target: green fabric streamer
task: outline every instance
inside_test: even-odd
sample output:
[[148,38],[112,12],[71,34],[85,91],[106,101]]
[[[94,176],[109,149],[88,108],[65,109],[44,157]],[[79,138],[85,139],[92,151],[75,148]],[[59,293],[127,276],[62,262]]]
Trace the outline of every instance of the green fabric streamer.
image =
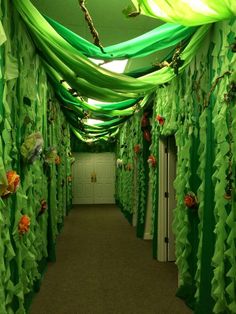
[[[60,72],[64,79],[68,81],[72,87],[79,91],[85,96],[104,101],[121,101],[128,98],[135,98],[142,97],[146,94],[154,90],[157,84],[162,84],[172,79],[176,75],[171,67],[167,67],[138,79],[131,78],[124,75],[114,73],[98,67],[81,54],[61,37],[54,30],[31,4],[28,0],[19,1],[14,0],[14,4],[34,36],[37,44],[47,60]],[[201,42],[208,30],[209,26],[202,26],[193,36],[189,43],[184,50],[181,56],[185,63],[179,68],[180,73],[189,63],[196,52]]]
[[[44,66],[52,82],[58,97],[63,103],[68,121],[73,124],[73,128],[82,131],[77,125],[77,118],[71,110],[77,112],[79,118],[83,118],[83,114],[96,119],[109,120],[109,118],[127,117],[133,115],[136,110],[140,110],[145,104],[146,100],[155,89],[158,84],[162,84],[167,82],[174,78],[177,74],[182,72],[191,61],[208,31],[209,26],[201,26],[193,35],[189,42],[180,55],[182,62],[177,69],[171,64],[139,78],[133,78],[123,74],[117,74],[101,68],[93,63],[75,47],[75,41],[79,42],[77,37],[70,32],[65,36],[66,30],[60,26],[60,30],[63,29],[63,38],[58,31],[58,24],[51,21],[53,27],[48,22],[36,9],[29,0],[14,0],[14,4],[29,28],[43,59]],[[172,25],[167,24],[136,40],[137,45],[130,45],[130,42],[108,48],[115,53],[115,49],[122,48],[126,49],[127,45],[133,48],[139,46],[145,41],[150,42],[159,37],[158,46],[167,45],[166,40],[171,46],[179,40],[181,36],[190,36],[195,30],[195,28],[184,28],[180,26]],[[84,134],[81,138],[92,138],[94,134],[102,136],[107,136],[108,124],[104,125],[102,130],[102,124],[99,132],[97,126],[89,126],[85,124],[83,130]],[[81,96],[108,102],[107,104],[92,105],[85,102]],[[109,123],[110,133],[115,131],[113,126],[118,124],[116,119],[115,124]],[[84,118],[79,122],[83,124]],[[144,98],[140,105],[139,101]],[[52,28],[56,26],[57,31]]]
[[95,45],[84,39],[71,31],[56,21],[51,18],[44,16],[45,18],[55,30],[61,36],[69,43],[80,52],[87,57],[92,58],[106,60],[124,59],[138,57],[143,57],[155,52],[175,45],[186,39],[195,32],[196,28],[194,27],[187,27],[179,25],[170,24],[166,23],[153,30],[146,33],[131,40],[121,43],[107,47],[103,47],[105,53],[102,53],[100,49]]
[[236,16],[236,4],[234,0],[223,0],[219,1],[211,0],[187,0],[189,1],[181,0],[175,0],[171,1],[165,0],[131,0],[135,6],[138,11],[145,15],[160,19],[167,22],[174,23],[182,25],[190,26],[199,25],[216,22],[232,18]]

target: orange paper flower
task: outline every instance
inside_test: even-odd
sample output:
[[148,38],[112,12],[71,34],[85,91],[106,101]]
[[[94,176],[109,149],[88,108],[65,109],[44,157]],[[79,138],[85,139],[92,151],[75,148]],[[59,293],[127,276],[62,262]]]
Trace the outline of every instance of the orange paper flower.
[[8,188],[7,188],[11,193],[15,193],[19,187],[20,181],[20,176],[16,173],[17,172],[12,170],[7,172]]
[[30,227],[30,219],[27,215],[23,215],[20,220],[18,226],[18,231],[20,235],[22,235],[28,232]]
[[11,170],[6,173],[6,175],[8,184],[6,188],[2,190],[1,197],[3,198],[7,198],[11,194],[16,192],[19,187],[20,183],[20,177],[16,172],[16,171]]

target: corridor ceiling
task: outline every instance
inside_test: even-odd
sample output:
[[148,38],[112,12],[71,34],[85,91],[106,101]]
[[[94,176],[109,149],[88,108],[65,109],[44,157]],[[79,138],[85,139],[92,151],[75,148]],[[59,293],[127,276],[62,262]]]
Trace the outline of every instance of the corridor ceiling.
[[[107,46],[125,41],[131,39],[140,35],[164,23],[160,20],[141,15],[134,18],[126,18],[121,11],[131,4],[131,0],[87,0],[85,3],[93,20],[95,27],[99,34],[102,45]],[[56,20],[82,37],[92,42],[92,38],[82,12],[79,5],[79,0],[56,0],[52,1],[44,0],[32,0],[32,2],[39,10],[41,12]]]

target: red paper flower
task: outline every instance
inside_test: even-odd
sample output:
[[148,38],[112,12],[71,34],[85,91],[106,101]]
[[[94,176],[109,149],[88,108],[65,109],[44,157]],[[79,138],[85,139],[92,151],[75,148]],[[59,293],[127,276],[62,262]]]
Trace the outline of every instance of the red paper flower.
[[150,124],[149,119],[147,115],[147,113],[144,113],[141,120],[141,127],[143,128],[147,128]]
[[154,156],[152,155],[151,154],[148,158],[148,160],[147,160],[150,166],[151,165],[152,167],[156,167],[156,160]]
[[20,177],[16,172],[16,171],[11,170],[7,172],[6,175],[8,183],[7,187],[4,188],[1,194],[2,199],[3,198],[7,198],[11,194],[16,192],[19,187],[20,183]]
[[55,159],[55,164],[58,165],[61,163],[61,159],[59,155],[57,155]]
[[20,220],[18,226],[18,231],[20,235],[22,235],[28,232],[30,227],[30,219],[27,215],[23,215]]
[[185,195],[184,200],[184,204],[189,208],[196,208],[196,207],[198,203],[198,201],[196,196],[193,192],[189,192]]
[[132,169],[132,167],[130,163],[129,162],[126,166],[126,170],[129,171],[133,170]]
[[151,135],[149,130],[144,130],[143,134],[144,138],[147,142],[151,142]]
[[134,147],[134,151],[136,154],[140,153],[141,149],[141,148],[140,144],[136,144]]
[[159,123],[160,125],[164,125],[165,121],[164,117],[160,116],[162,115],[158,115],[157,114],[156,119]]
[[45,199],[44,199],[42,200],[41,201],[41,206],[38,216],[42,215],[44,212],[45,214],[45,212],[47,209],[47,203]]

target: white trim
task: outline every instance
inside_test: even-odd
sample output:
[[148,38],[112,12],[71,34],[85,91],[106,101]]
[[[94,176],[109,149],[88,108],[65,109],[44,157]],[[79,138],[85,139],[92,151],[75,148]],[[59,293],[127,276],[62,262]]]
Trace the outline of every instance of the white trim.
[[167,261],[167,245],[165,241],[165,237],[167,236],[167,228],[166,223],[167,219],[166,214],[167,216],[167,205],[165,195],[166,190],[167,192],[167,181],[166,172],[167,166],[166,162],[165,149],[166,145],[165,140],[161,139],[160,138],[159,145],[159,189],[158,193],[159,197],[158,196],[159,201],[158,210],[158,243],[157,248],[158,246],[157,255],[157,260],[163,262]]

